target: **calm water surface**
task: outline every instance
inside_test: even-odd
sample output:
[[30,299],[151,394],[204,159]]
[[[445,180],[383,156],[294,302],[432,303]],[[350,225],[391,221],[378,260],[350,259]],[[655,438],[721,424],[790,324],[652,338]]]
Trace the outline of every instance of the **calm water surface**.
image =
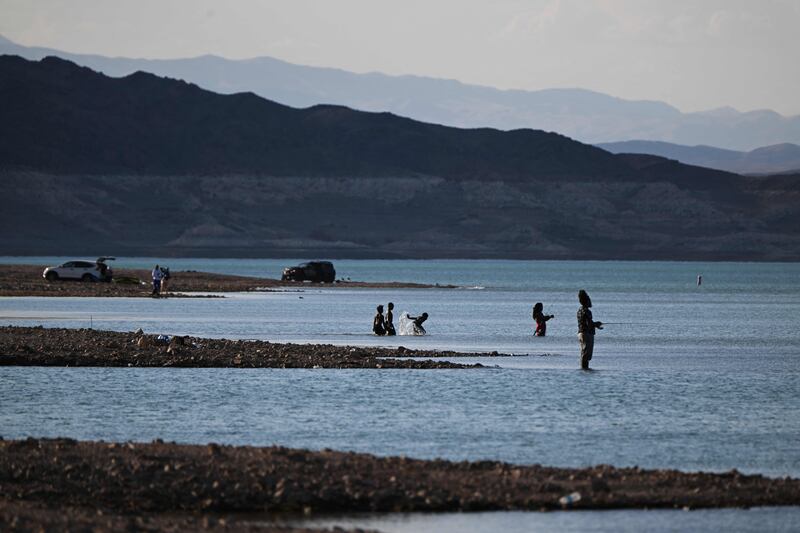
[[621,532],[707,532],[730,531],[754,533],[771,532],[796,532],[800,523],[800,507],[787,508],[756,508],[748,510],[733,509],[686,511],[653,510],[649,511],[593,511],[540,513],[520,512],[447,513],[439,514],[397,514],[326,519],[322,518],[300,521],[292,524],[310,527],[335,527],[360,528],[388,533],[437,533],[443,531],[457,531],[461,533],[491,533],[501,531],[505,533],[558,532],[568,532],[616,533]]
[[[458,459],[492,459],[559,466],[614,465],[723,471],[733,468],[775,476],[800,476],[800,340],[800,264],[462,261],[336,261],[338,276],[371,281],[407,281],[458,285],[460,289],[362,290],[308,287],[300,291],[229,295],[223,299],[0,298],[0,323],[107,329],[279,341],[416,347],[516,354],[512,357],[473,359],[499,368],[463,371],[357,370],[125,369],[0,368],[0,432],[4,437],[67,436],[84,439],[145,440],[156,438],[196,443],[216,442],[357,450],[379,454]],[[466,531],[584,530],[622,524],[632,530],[647,528],[650,514],[624,512],[620,515],[575,513],[535,515],[502,513],[471,519],[471,530],[451,516],[448,529]],[[714,511],[708,521],[699,513],[663,514],[666,530],[711,529],[702,525],[732,523],[742,530],[763,519],[775,531],[797,521],[797,510]],[[146,267],[165,262],[174,272],[185,269],[276,277],[293,260],[123,259],[118,267]],[[428,337],[377,338],[368,333],[375,305],[394,301],[398,312],[429,312]],[[595,318],[609,324],[597,337],[593,372],[580,372],[575,334],[576,291],[584,287],[593,297]],[[359,526],[392,531],[435,531],[440,516],[415,516]],[[536,300],[557,317],[548,324],[548,338],[533,338],[530,310]],[[56,264],[65,258],[3,258],[2,262]],[[703,286],[696,286],[696,275],[703,274]]]

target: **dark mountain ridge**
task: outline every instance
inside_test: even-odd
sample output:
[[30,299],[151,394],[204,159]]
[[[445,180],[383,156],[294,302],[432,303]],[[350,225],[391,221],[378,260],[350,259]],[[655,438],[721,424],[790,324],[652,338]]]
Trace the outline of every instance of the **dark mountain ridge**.
[[503,132],[486,128],[467,130],[422,123],[385,113],[366,113],[338,106],[319,105],[306,109],[295,109],[246,93],[220,96],[183,81],[164,79],[140,71],[117,80],[51,56],[35,63],[13,56],[1,56],[0,98],[9,103],[0,113],[0,134],[9,141],[0,148],[0,163],[66,173],[105,173],[110,172],[162,174],[256,173],[277,176],[371,176],[436,175],[454,179],[497,176],[506,179],[591,174],[596,176],[635,179],[631,170],[608,152],[570,140],[560,135],[531,130]]
[[366,113],[332,105],[295,109],[246,93],[222,96],[181,81],[138,72],[117,80],[53,57],[34,62],[2,55],[0,65],[0,187],[4,204],[0,214],[0,247],[8,254],[69,254],[380,257],[462,257],[642,259],[800,259],[800,194],[791,178],[758,179],[692,166],[652,155],[612,154],[553,133],[531,130],[462,129],[422,123],[387,113]]
[[297,65],[269,57],[235,60],[210,55],[176,59],[136,59],[71,53],[46,48],[21,46],[0,37],[0,54],[11,54],[37,60],[47,56],[58,56],[111,76],[124,76],[140,70],[168,77],[182,79],[214,92],[227,94],[245,91],[294,107],[305,107],[322,103],[342,105],[360,110],[387,111],[426,122],[469,128],[488,126],[504,130],[526,128],[556,131],[582,142],[595,143],[632,139],[660,140],[688,145],[705,144],[738,150],[750,150],[756,147],[786,142],[800,143],[800,116],[782,116],[770,110],[740,112],[728,107],[693,113],[684,113],[664,102],[624,99],[584,89],[505,90],[462,83],[458,81],[417,76],[391,76],[379,73],[359,74],[338,69]]

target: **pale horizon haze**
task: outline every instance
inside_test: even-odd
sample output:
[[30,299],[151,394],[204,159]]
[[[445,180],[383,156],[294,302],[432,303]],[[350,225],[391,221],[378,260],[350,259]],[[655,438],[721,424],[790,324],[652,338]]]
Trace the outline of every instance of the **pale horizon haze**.
[[743,111],[771,109],[785,115],[800,115],[800,0],[707,0],[703,1],[611,0],[439,0],[433,3],[416,0],[269,1],[243,0],[228,2],[193,0],[119,2],[104,0],[0,0],[0,34],[22,45],[47,47],[74,53],[146,58],[178,58],[212,54],[234,59],[268,56],[299,64],[396,75],[412,74],[508,89],[584,88],[627,99],[664,101],[687,113],[727,106]]

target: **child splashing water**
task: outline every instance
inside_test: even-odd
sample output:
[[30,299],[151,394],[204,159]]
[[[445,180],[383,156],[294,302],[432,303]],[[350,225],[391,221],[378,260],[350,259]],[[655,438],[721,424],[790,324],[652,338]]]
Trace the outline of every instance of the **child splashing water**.
[[429,314],[425,313],[417,317],[412,317],[409,313],[405,312],[400,316],[399,327],[399,334],[404,335],[419,336],[426,335],[426,331],[422,324],[427,320]]

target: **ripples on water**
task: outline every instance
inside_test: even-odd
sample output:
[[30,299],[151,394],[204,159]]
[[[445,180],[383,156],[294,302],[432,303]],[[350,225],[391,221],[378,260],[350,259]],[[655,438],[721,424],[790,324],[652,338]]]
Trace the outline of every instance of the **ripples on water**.
[[[0,321],[9,324],[84,327],[129,331],[142,327],[146,332],[280,341],[399,346],[513,353],[526,357],[475,359],[502,368],[476,371],[0,368],[0,425],[3,437],[68,436],[84,439],[207,441],[357,450],[379,454],[460,459],[482,458],[560,466],[582,466],[602,463],[697,470],[740,470],[777,476],[800,475],[800,397],[798,321],[800,314],[800,264],[459,261],[337,261],[338,276],[362,280],[455,284],[484,290],[349,290],[308,288],[302,292],[233,295],[224,299],[176,299],[0,298]],[[579,372],[575,333],[576,289],[585,287],[593,297],[595,318],[610,323],[597,339],[593,373]],[[428,337],[377,338],[368,334],[375,305],[395,301],[397,312],[429,312]],[[290,260],[174,260],[169,267],[275,277]],[[535,301],[545,302],[545,312],[555,314],[545,338],[533,338],[530,310]],[[568,529],[573,526],[545,515],[542,528]],[[767,514],[773,529],[780,529],[786,514]],[[121,266],[148,266],[154,260],[140,259]],[[637,530],[642,514],[624,521]],[[701,272],[705,280],[701,288],[694,281]],[[489,531],[501,527],[494,517]]]
[[778,475],[799,473],[797,379],[786,380],[781,373],[730,373],[718,381],[711,372],[677,372],[654,369],[581,371],[573,369],[508,369],[419,371],[238,369],[113,369],[0,368],[0,423],[6,437],[66,435],[82,439],[147,440],[157,438],[193,443],[218,442],[261,445],[280,444],[296,447],[345,449],[390,455],[456,459],[489,459],[560,466],[585,466],[604,463],[620,466],[673,467],[688,470],[728,470],[732,468]]

